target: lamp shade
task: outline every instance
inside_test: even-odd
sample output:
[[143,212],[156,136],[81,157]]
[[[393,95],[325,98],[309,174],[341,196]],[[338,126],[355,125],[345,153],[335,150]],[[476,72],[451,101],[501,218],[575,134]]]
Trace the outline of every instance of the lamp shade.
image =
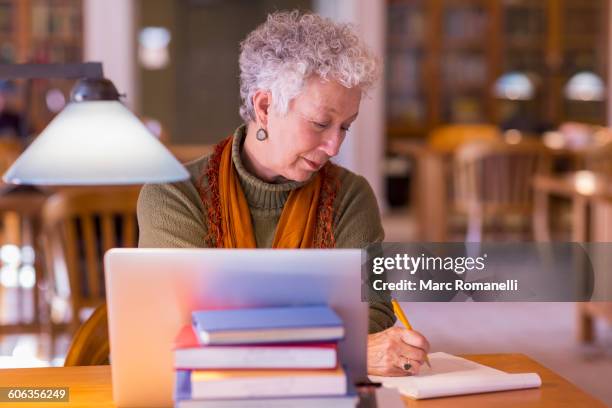
[[6,172],[3,177],[6,182],[14,184],[53,185],[116,185],[173,182],[187,179],[189,175],[185,168],[171,154],[123,104],[117,100],[91,100],[80,102],[71,102],[52,121]]
[[495,82],[494,89],[494,93],[497,98],[512,100],[531,100],[534,96],[534,85],[529,77],[524,73],[516,71],[512,71],[504,74]]
[[570,78],[564,89],[565,97],[570,100],[585,101],[603,101],[605,98],[605,85],[602,79],[595,73],[588,71],[583,71],[577,73]]

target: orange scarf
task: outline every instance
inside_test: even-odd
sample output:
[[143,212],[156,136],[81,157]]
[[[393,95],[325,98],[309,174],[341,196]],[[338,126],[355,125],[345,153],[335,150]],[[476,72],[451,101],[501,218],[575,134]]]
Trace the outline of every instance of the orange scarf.
[[[218,143],[203,176],[208,177],[208,188],[199,192],[205,205],[209,230],[207,240],[208,246],[220,248],[257,248],[249,207],[232,160],[232,136]],[[291,192],[284,206],[275,233],[272,248],[330,248],[336,246],[332,230],[333,216],[333,203],[337,189],[337,181],[334,176],[334,166],[328,163],[305,185]],[[199,186],[203,184],[201,179]]]

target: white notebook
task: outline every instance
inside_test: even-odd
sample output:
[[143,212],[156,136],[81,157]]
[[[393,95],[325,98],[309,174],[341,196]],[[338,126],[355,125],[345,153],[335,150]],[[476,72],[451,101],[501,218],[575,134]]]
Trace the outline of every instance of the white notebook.
[[371,381],[382,383],[384,387],[396,388],[402,394],[415,399],[422,399],[447,396],[532,388],[541,387],[541,380],[538,374],[532,373],[511,374],[462,358],[441,352],[428,354],[432,369],[424,365],[417,376],[392,377],[369,376]]

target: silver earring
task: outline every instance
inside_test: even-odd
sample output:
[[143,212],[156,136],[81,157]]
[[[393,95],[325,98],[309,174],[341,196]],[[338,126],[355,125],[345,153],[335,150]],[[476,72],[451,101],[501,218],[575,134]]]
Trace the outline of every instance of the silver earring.
[[259,128],[256,133],[256,136],[257,140],[262,141],[266,140],[268,138],[268,134],[266,130],[262,128]]

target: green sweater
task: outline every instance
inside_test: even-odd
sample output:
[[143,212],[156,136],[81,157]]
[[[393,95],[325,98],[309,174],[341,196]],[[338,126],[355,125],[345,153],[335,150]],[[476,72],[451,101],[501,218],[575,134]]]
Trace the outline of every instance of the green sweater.
[[[208,163],[209,156],[205,156],[186,165],[191,176],[190,180],[171,184],[155,184],[145,185],[140,192],[137,211],[139,227],[139,247],[178,248],[199,248],[206,247],[205,237],[208,232],[204,214],[204,206],[198,192],[196,185]],[[333,228],[337,248],[362,248],[371,243],[383,241],[384,233],[375,197],[366,179],[340,167],[339,175],[340,185],[334,204],[335,216]],[[305,182],[291,182],[272,184],[260,180],[246,170],[242,162],[240,152],[246,132],[246,126],[241,126],[236,130],[232,148],[232,158],[250,209],[257,248],[271,248],[276,227],[284,205],[291,190],[301,187]],[[372,302],[369,309],[369,333],[380,331],[392,326],[395,319],[390,303]],[[207,183],[205,176],[201,183]]]

